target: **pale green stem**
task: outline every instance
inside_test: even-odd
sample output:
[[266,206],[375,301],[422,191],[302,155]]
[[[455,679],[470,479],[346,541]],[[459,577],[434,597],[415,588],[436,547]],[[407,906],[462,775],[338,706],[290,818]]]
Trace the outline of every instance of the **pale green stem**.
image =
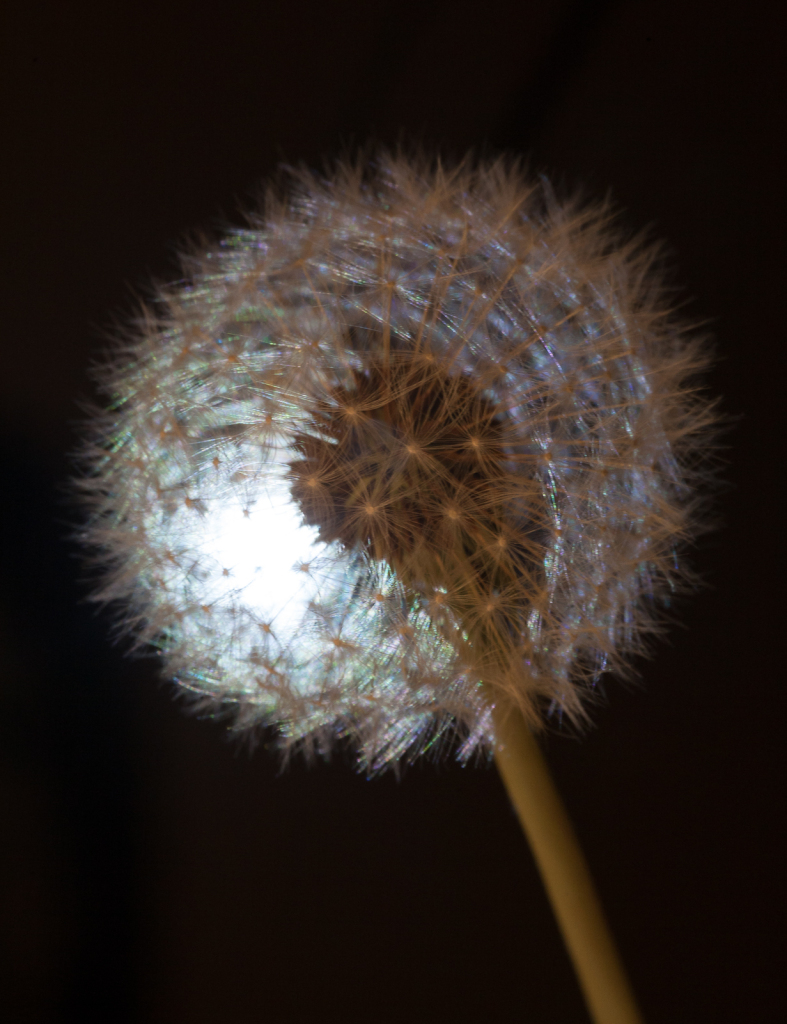
[[493,711],[497,739],[495,757],[499,771],[531,848],[573,964],[592,1019],[597,1024],[643,1024],[578,841],[535,738],[518,710],[497,708]]

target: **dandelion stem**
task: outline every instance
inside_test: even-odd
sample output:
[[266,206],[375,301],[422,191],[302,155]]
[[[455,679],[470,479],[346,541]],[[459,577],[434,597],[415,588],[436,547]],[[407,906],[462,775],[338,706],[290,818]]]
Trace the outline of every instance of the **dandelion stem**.
[[644,1024],[640,1014],[575,833],[536,740],[519,712],[513,709],[496,707],[494,712],[497,743],[495,753],[497,766],[531,848],[579,981],[590,1015],[595,1024]]

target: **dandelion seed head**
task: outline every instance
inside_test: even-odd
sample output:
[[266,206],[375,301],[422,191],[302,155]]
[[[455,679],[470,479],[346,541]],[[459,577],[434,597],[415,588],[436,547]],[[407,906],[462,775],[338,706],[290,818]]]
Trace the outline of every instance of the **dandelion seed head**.
[[123,603],[128,632],[161,650],[166,673],[197,694],[236,708],[239,727],[275,724],[285,743],[323,747],[350,736],[366,770],[376,770],[458,735],[460,760],[494,742],[487,694],[515,703],[534,725],[551,708],[580,723],[602,672],[623,671],[656,623],[657,600],[682,582],[675,550],[696,528],[694,487],[699,443],[712,414],[688,382],[705,363],[702,348],[669,317],[650,251],[617,239],[605,211],[556,201],[547,183],[531,181],[503,162],[445,168],[384,155],[371,167],[341,166],[329,180],[301,174],[287,197],[191,260],[188,282],[166,289],[104,378],[112,409],[100,419],[90,451],[91,472],[83,483],[94,508],[87,534],[105,569],[99,598]]

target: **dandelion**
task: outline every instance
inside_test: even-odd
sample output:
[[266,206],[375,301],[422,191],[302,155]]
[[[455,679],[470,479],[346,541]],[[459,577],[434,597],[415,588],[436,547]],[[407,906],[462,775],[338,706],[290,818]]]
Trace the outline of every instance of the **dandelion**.
[[487,693],[514,704],[535,727],[545,713],[582,723],[602,673],[624,668],[654,625],[658,599],[680,583],[674,550],[691,530],[693,439],[708,417],[686,382],[702,363],[702,352],[669,318],[660,286],[648,274],[654,253],[614,237],[606,211],[556,202],[546,181],[532,182],[502,162],[451,170],[385,157],[374,168],[342,167],[330,181],[302,173],[285,201],[271,199],[264,214],[190,261],[188,281],[166,289],[104,375],[112,411],[101,419],[87,483],[95,508],[88,535],[108,570],[98,596],[126,607],[125,629],[162,652],[166,673],[193,692],[236,709],[238,725],[276,724],[284,741],[326,749],[340,736],[355,739],[363,768],[373,771],[457,737],[460,760],[492,746],[494,733]]
[[368,773],[453,743],[460,760],[491,750],[507,745],[507,709],[516,709],[532,729],[549,716],[582,724],[605,672],[624,672],[658,622],[659,605],[685,578],[675,553],[696,527],[697,443],[712,416],[690,383],[705,361],[702,347],[673,320],[648,247],[617,235],[607,209],[556,200],[550,186],[501,161],[453,168],[383,155],[372,165],[341,166],[328,179],[300,172],[284,198],[270,196],[263,213],[188,261],[186,281],[160,291],[155,304],[103,374],[112,409],[97,421],[85,482],[94,511],[86,534],[105,570],[98,598],[123,604],[125,630],[161,652],[166,673],[201,698],[235,710],[238,728],[273,724],[285,745],[327,751],[339,739],[352,739]]

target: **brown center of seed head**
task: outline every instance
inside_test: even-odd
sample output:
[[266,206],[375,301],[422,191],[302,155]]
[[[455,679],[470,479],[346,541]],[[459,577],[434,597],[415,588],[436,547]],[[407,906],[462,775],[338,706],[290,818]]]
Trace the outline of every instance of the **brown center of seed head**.
[[[446,602],[476,646],[478,629],[520,637],[543,550],[534,521],[537,488],[512,466],[512,455],[506,452],[506,419],[465,373],[441,368],[439,358],[393,350],[387,360],[368,356],[364,370],[353,370],[351,379],[314,405],[306,427],[293,440],[299,456],[290,463],[291,489],[307,524],[318,527],[321,541],[336,542],[389,564],[407,589],[426,597],[438,588],[447,595]],[[490,626],[489,601],[499,610]],[[513,539],[501,545],[501,537]]]

